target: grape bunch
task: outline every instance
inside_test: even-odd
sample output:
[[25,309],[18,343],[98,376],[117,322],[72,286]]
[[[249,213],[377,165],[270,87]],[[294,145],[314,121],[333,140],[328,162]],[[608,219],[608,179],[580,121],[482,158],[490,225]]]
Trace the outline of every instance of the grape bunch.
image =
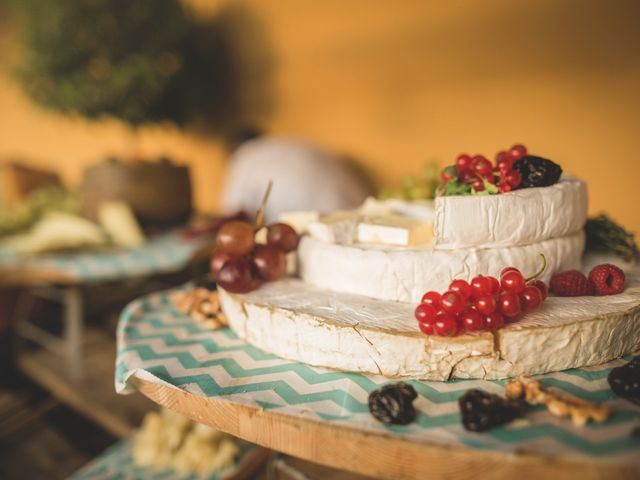
[[441,190],[444,195],[457,195],[483,192],[488,193],[506,193],[521,187],[522,181],[522,175],[514,166],[514,162],[527,155],[527,150],[525,146],[520,144],[515,144],[510,149],[498,152],[495,158],[495,165],[483,155],[477,154],[473,156],[463,153],[458,156],[454,165],[450,165],[442,170],[441,177],[443,184]]
[[454,336],[464,332],[487,331],[494,331],[509,323],[517,321],[522,314],[539,308],[548,295],[548,286],[541,280],[537,279],[544,269],[532,277],[525,279],[520,271],[513,267],[506,267],[501,271],[500,280],[491,276],[475,276],[470,283],[461,279],[453,280],[445,293],[430,291],[425,293],[415,311],[415,316],[422,332],[429,335]]
[[232,293],[245,293],[256,289],[265,281],[274,281],[283,277],[286,270],[286,254],[297,249],[299,239],[298,235],[292,227],[284,223],[276,223],[267,226],[266,244],[256,244],[255,239],[255,230],[252,224],[243,221],[235,220],[224,223],[220,228],[216,238],[216,249],[211,260],[211,272],[218,285]]

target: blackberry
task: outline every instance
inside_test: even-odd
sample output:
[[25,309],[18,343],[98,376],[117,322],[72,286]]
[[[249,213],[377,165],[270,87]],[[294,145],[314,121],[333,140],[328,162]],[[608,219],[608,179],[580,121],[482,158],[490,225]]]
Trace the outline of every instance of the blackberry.
[[617,395],[639,405],[640,405],[640,356],[637,356],[630,362],[620,367],[613,368],[608,376],[608,382],[613,392]]
[[562,168],[557,164],[550,160],[540,157],[528,155],[520,158],[514,163],[513,168],[519,172],[522,178],[520,188],[538,187],[549,186],[557,183],[562,173]]
[[487,430],[510,422],[523,415],[523,403],[519,400],[511,400],[503,398],[498,395],[475,389],[466,392],[463,396],[459,398],[458,402],[464,428],[470,431],[477,432],[482,432]]
[[416,413],[412,403],[415,398],[417,398],[417,393],[411,385],[403,382],[399,382],[395,384],[389,384],[375,390],[370,393],[368,399],[368,404],[369,410],[373,417],[385,424],[392,424],[405,425],[411,423],[415,418]]

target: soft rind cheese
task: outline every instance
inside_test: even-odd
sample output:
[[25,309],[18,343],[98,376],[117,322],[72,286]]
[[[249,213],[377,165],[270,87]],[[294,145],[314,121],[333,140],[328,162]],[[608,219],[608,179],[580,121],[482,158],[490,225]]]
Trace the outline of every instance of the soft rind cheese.
[[401,301],[418,303],[425,292],[430,290],[445,291],[453,279],[459,278],[467,280],[478,274],[498,276],[502,268],[513,265],[527,275],[535,273],[541,266],[540,254],[546,255],[547,269],[541,278],[547,282],[554,272],[580,268],[585,239],[582,229],[579,232],[569,236],[526,245],[506,248],[441,250],[430,248],[406,248],[351,246],[328,243],[309,237],[302,237],[298,249],[298,274],[308,284],[338,292],[357,294],[384,300]]
[[434,241],[437,248],[443,249],[476,248],[489,248],[530,244],[554,238],[566,236],[581,230],[586,222],[588,202],[586,183],[576,178],[563,177],[558,183],[548,187],[526,188],[504,194],[477,196],[449,196],[437,197],[435,201]]
[[390,215],[376,216],[362,220],[358,225],[357,230],[357,239],[359,243],[374,243],[387,245],[410,246],[414,246],[424,244],[431,241],[433,229],[432,224],[416,219],[405,216],[392,214]]
[[390,377],[409,377],[433,380],[447,380],[451,378],[473,378],[496,379],[520,375],[531,375],[603,363],[640,349],[640,280],[629,278],[624,293],[609,297],[548,298],[540,309],[527,315],[521,320],[494,333],[482,332],[451,337],[426,336],[420,332],[413,316],[414,304],[401,302],[388,302],[356,295],[337,293],[309,286],[297,280],[286,280],[266,284],[258,290],[242,295],[232,295],[220,289],[221,304],[232,329],[242,338],[259,348],[282,357],[319,366],[380,374]]

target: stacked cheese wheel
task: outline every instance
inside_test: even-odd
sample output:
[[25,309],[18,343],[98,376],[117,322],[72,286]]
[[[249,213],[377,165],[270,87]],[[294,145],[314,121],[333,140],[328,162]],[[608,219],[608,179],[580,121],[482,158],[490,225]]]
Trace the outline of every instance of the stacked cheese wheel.
[[[548,266],[542,279],[548,281],[554,272],[580,268],[584,245],[583,228],[587,213],[587,187],[580,179],[564,178],[558,183],[548,187],[522,189],[506,194],[482,196],[448,196],[435,198],[432,242],[417,245],[399,246],[359,243],[347,233],[350,224],[352,231],[361,234],[365,225],[370,231],[372,222],[365,213],[350,223],[346,216],[333,225],[334,239],[315,223],[310,226],[310,235],[303,238],[299,246],[299,275],[306,283],[334,291],[352,293],[385,300],[418,303],[427,290],[444,291],[455,278],[470,280],[477,275],[499,276],[502,267],[513,266],[524,272],[533,272],[537,270],[541,253],[547,258]],[[378,229],[380,238],[387,232],[393,236],[393,229],[383,225]],[[415,230],[409,221],[402,231]]]

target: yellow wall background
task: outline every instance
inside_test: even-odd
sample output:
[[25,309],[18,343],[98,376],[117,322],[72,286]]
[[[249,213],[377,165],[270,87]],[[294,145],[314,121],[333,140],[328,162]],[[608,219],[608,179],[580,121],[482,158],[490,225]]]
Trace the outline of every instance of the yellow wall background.
[[[515,142],[524,142],[533,152],[554,159],[568,171],[589,181],[591,212],[606,211],[629,228],[640,233],[640,210],[637,199],[640,173],[640,2],[585,0],[500,0],[431,2],[423,0],[276,0],[220,1],[190,0],[204,18],[216,19],[227,31],[238,62],[238,87],[245,104],[237,119],[259,123],[272,133],[301,135],[354,158],[371,171],[378,184],[398,181],[405,174],[417,171],[428,158],[449,162],[461,151],[491,155]],[[21,156],[35,164],[56,166],[70,183],[78,183],[83,167],[110,153],[168,154],[192,166],[198,207],[215,211],[225,163],[221,138],[194,131],[180,131],[170,126],[145,128],[135,136],[115,119],[92,123],[37,109],[7,75],[0,77],[0,157]],[[16,60],[14,30],[5,25],[0,36],[0,66],[7,67]]]

